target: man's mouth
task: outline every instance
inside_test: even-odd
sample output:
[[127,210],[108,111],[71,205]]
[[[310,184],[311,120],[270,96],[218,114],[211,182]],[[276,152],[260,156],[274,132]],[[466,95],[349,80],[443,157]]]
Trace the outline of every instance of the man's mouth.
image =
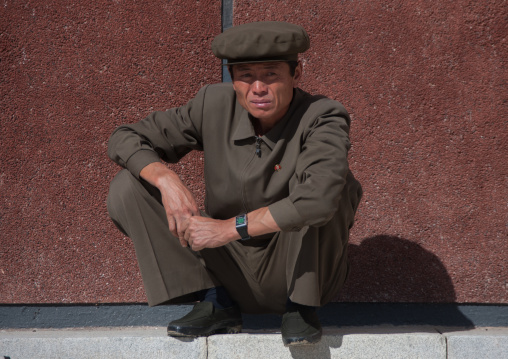
[[254,100],[250,101],[253,106],[257,108],[264,108],[270,106],[271,102],[270,100]]

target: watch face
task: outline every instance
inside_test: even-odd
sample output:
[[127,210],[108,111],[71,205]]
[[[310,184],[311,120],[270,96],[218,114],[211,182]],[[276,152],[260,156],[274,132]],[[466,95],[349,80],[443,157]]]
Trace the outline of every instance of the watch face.
[[241,217],[236,217],[236,225],[238,226],[245,225],[245,217],[243,216],[239,216]]

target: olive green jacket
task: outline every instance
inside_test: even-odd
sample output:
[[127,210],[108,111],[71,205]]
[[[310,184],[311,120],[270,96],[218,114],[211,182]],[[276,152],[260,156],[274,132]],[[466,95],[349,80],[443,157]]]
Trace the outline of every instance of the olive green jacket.
[[339,200],[349,172],[347,156],[350,147],[349,134],[350,119],[348,113],[340,103],[321,96],[314,96],[295,88],[293,100],[287,113],[267,134],[257,138],[247,112],[236,100],[236,96],[231,84],[216,84],[203,87],[193,99],[181,107],[154,113],[138,123],[118,127],[110,137],[108,154],[113,161],[126,168],[138,178],[142,168],[151,163],[162,160],[173,163],[177,162],[191,150],[204,151],[204,170],[206,190],[205,212],[213,218],[224,219],[267,206],[281,231],[297,231],[306,226],[319,226],[328,222],[339,208]]

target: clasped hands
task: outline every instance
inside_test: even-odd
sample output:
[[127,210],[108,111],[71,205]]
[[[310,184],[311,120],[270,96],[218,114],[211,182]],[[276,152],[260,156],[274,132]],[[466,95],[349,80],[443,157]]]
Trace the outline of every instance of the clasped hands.
[[[163,206],[165,210],[170,232],[178,239],[183,247],[189,247],[193,250],[198,251],[205,248],[213,248],[221,246],[241,238],[235,227],[235,218],[220,220],[201,216],[195,198],[176,173],[160,162],[154,162],[141,169],[140,176],[151,184],[159,189]],[[249,235],[254,236],[281,231],[267,207],[261,207],[249,213]]]
[[206,248],[213,248],[222,246],[237,238],[230,238],[227,234],[229,225],[234,229],[234,224],[227,220],[219,220],[201,216],[199,215],[189,217],[179,224],[177,223],[175,229],[170,231],[179,239],[182,246],[185,247],[189,246],[192,250],[197,251]]
[[161,163],[155,163],[144,168],[140,174],[141,176],[145,175],[150,178],[152,183],[160,190],[162,203],[166,212],[169,229],[174,236],[179,239],[180,243],[183,247],[189,247],[193,250],[198,251],[204,248],[212,248],[219,247],[239,238],[234,225],[234,219],[226,220],[215,219],[201,216],[199,209],[193,194],[181,180],[176,173],[170,170]]
[[200,212],[195,199],[193,195],[181,180],[176,173],[161,163],[151,163],[142,169],[140,176],[159,189],[163,206],[165,210],[170,232],[178,239],[183,247],[189,247],[196,251],[206,248],[213,248],[221,246],[239,238],[234,225],[234,219],[224,220],[219,220],[201,216]]
[[[182,183],[182,187],[173,190],[166,194],[161,191],[162,197],[162,202],[165,209],[169,228],[172,234],[179,239],[180,243],[183,247],[189,246],[193,251],[198,251],[204,248],[213,248],[222,246],[235,239],[231,235],[236,236],[236,232],[234,224],[231,220],[219,220],[201,216],[200,212],[195,199],[191,192]],[[235,230],[232,233],[231,229]]]

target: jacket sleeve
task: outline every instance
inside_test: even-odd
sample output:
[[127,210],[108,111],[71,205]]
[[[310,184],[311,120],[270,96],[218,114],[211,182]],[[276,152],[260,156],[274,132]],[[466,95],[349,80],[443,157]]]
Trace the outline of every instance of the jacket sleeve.
[[148,164],[162,160],[172,163],[176,163],[186,154],[192,150],[202,150],[202,140],[201,133],[203,114],[203,103],[207,87],[206,86],[198,92],[195,98],[182,107],[170,109],[163,112],[154,112],[146,118],[138,123],[119,126],[112,134],[108,143],[108,156],[119,165],[126,168],[135,176],[139,178],[140,171]]
[[289,185],[289,196],[269,206],[269,210],[278,226],[284,231],[297,231],[306,226],[320,226],[327,223],[338,209],[341,196],[349,169],[347,157],[350,148],[349,131],[350,118],[343,106],[333,100],[326,100],[327,104],[324,113],[316,115],[302,136],[301,150],[296,163],[295,173]]

